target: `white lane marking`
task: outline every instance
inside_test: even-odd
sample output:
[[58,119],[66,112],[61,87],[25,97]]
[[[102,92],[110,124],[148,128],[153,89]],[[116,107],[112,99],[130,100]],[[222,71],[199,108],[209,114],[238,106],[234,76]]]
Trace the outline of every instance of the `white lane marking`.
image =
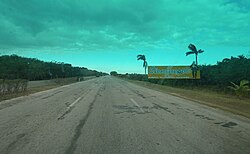
[[143,114],[144,112],[144,111],[134,99],[130,98],[131,101],[140,109]]
[[[86,93],[83,93],[82,96],[81,96],[78,98],[72,103],[67,107],[70,108],[72,107],[83,98],[84,98],[84,97],[86,94]],[[88,94],[90,91],[87,91],[87,93]],[[93,86],[93,88],[94,88],[94,87]]]
[[70,108],[74,106],[81,98],[82,100],[82,96],[80,97],[73,102],[73,103],[68,106],[68,108]]

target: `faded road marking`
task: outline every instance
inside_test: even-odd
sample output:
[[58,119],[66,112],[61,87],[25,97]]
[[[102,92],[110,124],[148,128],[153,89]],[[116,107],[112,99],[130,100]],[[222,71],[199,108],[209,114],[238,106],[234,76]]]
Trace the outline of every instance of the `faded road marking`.
[[144,112],[144,111],[134,99],[130,98],[131,102],[132,102],[140,109],[143,114]]
[[64,112],[61,116],[56,119],[61,120],[65,118],[65,114],[66,115],[72,111],[74,107],[75,104],[80,101],[83,97],[84,96],[81,96],[74,101],[74,102],[69,105],[67,105],[68,103],[67,104],[66,102],[67,108],[66,112]]
[[81,98],[82,100],[82,96],[80,97],[73,102],[73,103],[68,106],[68,108],[70,108],[74,106]]
[[86,95],[91,91],[87,91],[87,93],[84,93],[72,103],[67,107],[70,108],[72,107],[82,99],[83,99],[85,95]]

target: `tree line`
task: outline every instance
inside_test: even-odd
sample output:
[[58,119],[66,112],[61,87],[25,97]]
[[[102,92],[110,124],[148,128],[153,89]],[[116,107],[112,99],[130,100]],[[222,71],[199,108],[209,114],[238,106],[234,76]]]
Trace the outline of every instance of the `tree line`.
[[[195,56],[195,60],[190,67],[191,67],[193,75],[196,79],[197,71],[201,69],[201,80],[194,80],[190,81],[190,79],[181,79],[183,80],[177,79],[162,79],[160,80],[148,79],[146,75],[147,63],[145,55],[137,55],[137,60],[143,60],[143,66],[145,70],[145,75],[132,74],[120,75],[120,76],[132,79],[142,80],[165,85],[178,86],[187,87],[202,86],[211,87],[216,89],[220,91],[228,92],[228,88],[234,91],[236,95],[240,96],[247,95],[250,91],[249,87],[250,69],[250,59],[242,55],[236,57],[226,58],[219,62],[215,65],[206,65],[198,66],[198,55],[205,51],[201,49],[198,50],[195,45],[189,43],[188,49],[190,50],[186,54],[186,56],[194,54]],[[229,82],[232,85],[228,86]]]
[[33,58],[27,58],[16,55],[2,55],[4,56],[0,56],[0,79],[17,79],[38,80],[42,80],[58,78],[78,77],[87,76],[100,76],[107,75],[106,73],[95,71],[97,70],[90,70],[84,67],[74,67],[70,64],[58,62],[47,62],[43,61]]
[[147,75],[137,74],[118,74],[118,76],[131,79],[143,81],[147,81],[153,83],[171,86],[178,87],[190,87],[188,88],[203,87],[210,88],[213,90],[219,91],[223,91],[227,93],[231,92],[229,86],[231,86],[233,82],[234,84],[239,85],[242,80],[246,80],[250,81],[250,59],[243,55],[239,55],[241,56],[226,58],[221,61],[218,61],[217,64],[213,65],[203,65],[199,66],[201,73],[201,80],[183,79],[148,79]]

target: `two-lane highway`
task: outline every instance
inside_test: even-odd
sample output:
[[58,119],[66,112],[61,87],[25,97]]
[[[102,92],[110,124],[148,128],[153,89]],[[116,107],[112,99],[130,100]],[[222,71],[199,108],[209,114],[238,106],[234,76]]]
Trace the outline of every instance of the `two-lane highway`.
[[0,102],[0,153],[71,153],[150,153],[249,153],[250,149],[250,120],[245,118],[215,109],[187,100],[142,87],[114,77],[106,76],[85,81],[11,100]]

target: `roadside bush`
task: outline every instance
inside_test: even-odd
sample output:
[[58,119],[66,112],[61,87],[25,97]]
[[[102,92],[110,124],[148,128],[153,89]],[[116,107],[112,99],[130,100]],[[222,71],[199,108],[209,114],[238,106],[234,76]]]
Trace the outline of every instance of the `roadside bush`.
[[77,81],[80,82],[80,81],[84,81],[84,77],[77,77]]
[[21,92],[23,92],[27,90],[28,82],[28,80],[20,80],[20,88]]
[[229,86],[227,87],[234,91],[236,95],[240,98],[248,96],[249,90],[250,92],[249,85],[248,87],[249,81],[247,80],[241,80],[239,85],[235,84],[236,83],[231,82],[232,86]]
[[139,74],[131,74],[124,76],[120,76],[123,77],[134,80],[144,81],[148,81],[148,76],[147,75]]
[[27,88],[28,80],[20,79],[10,80],[6,80],[0,79],[0,93],[1,95],[5,94],[9,94],[14,93],[23,92],[27,90]]
[[2,79],[0,79],[0,94],[3,94],[4,90],[4,80]]
[[76,82],[77,81],[78,81],[77,77],[73,77],[69,78],[57,78],[52,80],[57,84],[61,84],[62,85]]

